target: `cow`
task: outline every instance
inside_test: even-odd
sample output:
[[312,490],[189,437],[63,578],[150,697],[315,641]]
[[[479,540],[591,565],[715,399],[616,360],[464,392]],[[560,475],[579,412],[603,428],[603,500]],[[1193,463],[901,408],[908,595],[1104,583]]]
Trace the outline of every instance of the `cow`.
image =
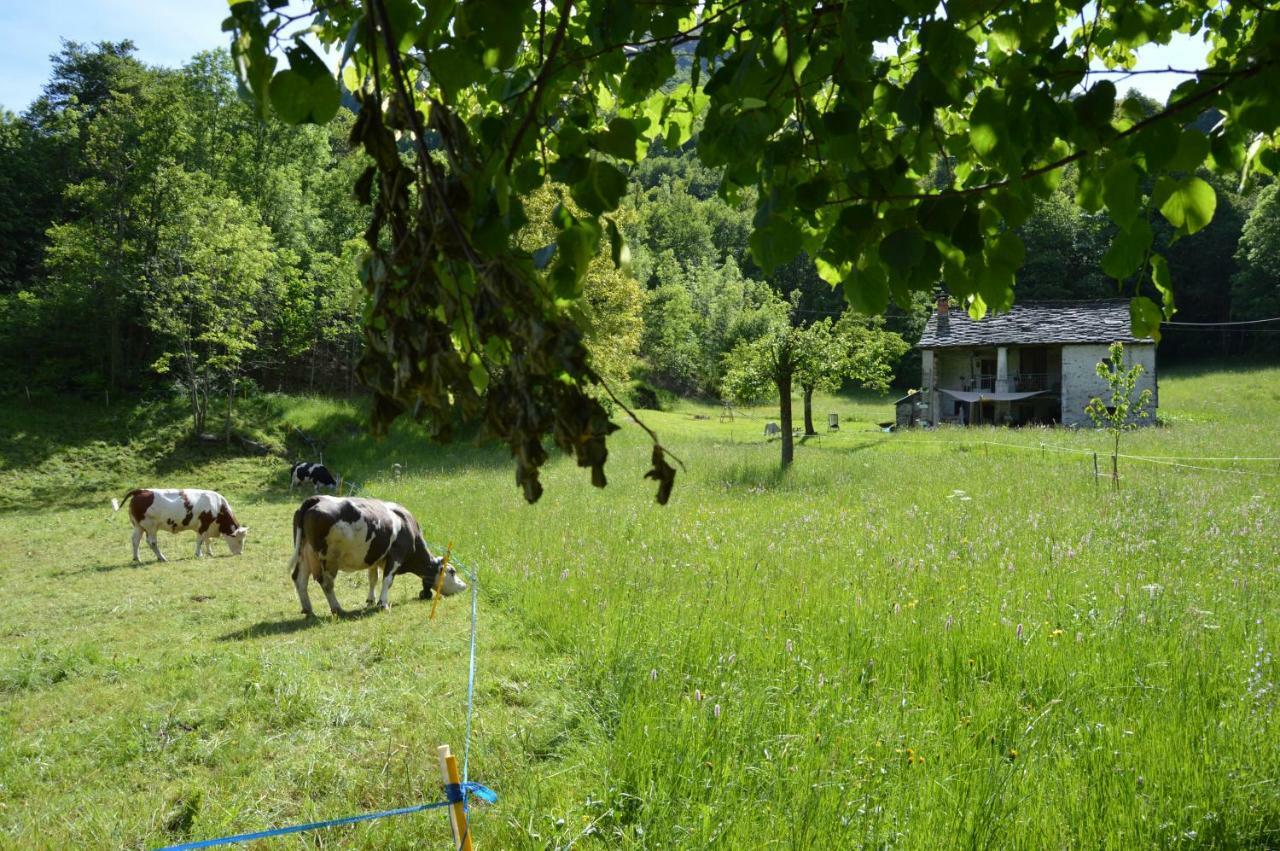
[[113,510],[118,511],[124,504],[128,503],[130,519],[134,528],[132,539],[133,561],[140,562],[139,544],[144,533],[159,562],[168,561],[159,549],[156,534],[160,528],[175,534],[190,530],[196,533],[195,557],[199,558],[204,553],[212,555],[211,541],[219,537],[225,541],[233,555],[241,555],[248,528],[238,524],[226,499],[216,491],[195,489],[132,489],[120,499],[112,499]]
[[[338,615],[345,614],[334,593],[334,580],[339,571],[368,570],[369,588],[366,605],[373,606],[379,566],[383,571],[378,606],[383,609],[389,608],[388,596],[394,577],[403,571],[421,576],[423,585],[421,597],[426,598],[433,592],[445,559],[432,554],[423,538],[419,524],[410,512],[398,504],[374,499],[320,495],[306,498],[293,516],[294,551],[287,570],[294,582],[304,616],[313,614],[308,592],[309,580],[313,578],[321,585],[332,612]],[[447,566],[441,585],[441,596],[450,596],[468,588],[453,566]]]
[[291,476],[290,491],[308,481],[312,482],[314,494],[322,487],[332,490],[336,487],[337,483],[330,471],[324,465],[307,462],[299,462],[291,468]]

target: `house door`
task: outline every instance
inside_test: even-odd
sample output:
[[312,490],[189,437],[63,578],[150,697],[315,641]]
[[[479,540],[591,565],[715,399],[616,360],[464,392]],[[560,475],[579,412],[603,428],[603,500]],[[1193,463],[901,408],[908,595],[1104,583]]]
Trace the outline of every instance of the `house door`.
[[979,362],[980,377],[979,378],[979,389],[988,390],[994,390],[997,370],[997,361],[992,358],[982,358]]

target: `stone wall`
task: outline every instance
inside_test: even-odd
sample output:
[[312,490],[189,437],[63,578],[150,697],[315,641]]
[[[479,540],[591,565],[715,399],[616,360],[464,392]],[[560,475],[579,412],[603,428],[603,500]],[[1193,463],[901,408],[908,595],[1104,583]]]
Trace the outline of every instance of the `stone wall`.
[[[1103,344],[1065,345],[1062,350],[1062,424],[1092,427],[1093,423],[1084,409],[1095,395],[1108,401],[1110,393],[1106,382],[1096,374],[1096,364],[1109,356],[1109,346]],[[1155,346],[1151,344],[1130,344],[1125,347],[1126,362],[1142,364],[1146,371],[1138,382],[1135,395],[1149,387],[1152,391],[1151,417],[1144,422],[1153,421],[1158,403],[1158,391],[1155,355]]]

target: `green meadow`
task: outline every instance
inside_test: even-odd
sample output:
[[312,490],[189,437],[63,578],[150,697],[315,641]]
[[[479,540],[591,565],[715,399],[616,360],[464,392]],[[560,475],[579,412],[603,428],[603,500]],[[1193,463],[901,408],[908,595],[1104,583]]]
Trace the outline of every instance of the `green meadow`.
[[[264,458],[185,444],[179,409],[162,403],[127,405],[9,398],[0,414],[0,848],[144,848],[441,799],[435,746],[464,747],[470,599],[419,602],[416,577],[395,583],[390,611],[304,620],[285,570],[291,547],[287,459],[304,455],[285,423],[326,440],[324,461],[370,495],[405,503],[436,542],[479,573],[478,677],[469,775],[499,792],[500,802],[472,810],[477,848],[1272,848],[1280,846],[1280,737],[1276,713],[1280,624],[1280,461],[1242,460],[1279,456],[1280,369],[1162,374],[1161,425],[1125,436],[1120,467],[1121,489],[1093,478],[1094,450],[1105,473],[1107,436],[1089,431],[972,429],[886,434],[874,424],[893,417],[889,398],[823,397],[814,414],[840,413],[842,429],[800,443],[793,469],[779,473],[777,444],[762,437],[768,408],[744,410],[723,422],[718,408],[690,404],[641,416],[685,464],[669,506],[654,505],[646,435],[628,422],[615,437],[604,491],[565,458],[547,466],[541,502],[524,505],[505,449],[427,445],[410,425],[377,442],[364,434],[358,405],[267,396],[246,407],[246,430],[279,452]],[[194,537],[160,537],[170,563],[131,565],[128,518],[110,511],[110,498],[136,486],[211,487],[225,494],[250,532],[243,557],[193,558]],[[437,810],[259,843],[260,848],[448,848],[447,818]],[[337,595],[351,609],[364,602],[364,576],[344,574]]]

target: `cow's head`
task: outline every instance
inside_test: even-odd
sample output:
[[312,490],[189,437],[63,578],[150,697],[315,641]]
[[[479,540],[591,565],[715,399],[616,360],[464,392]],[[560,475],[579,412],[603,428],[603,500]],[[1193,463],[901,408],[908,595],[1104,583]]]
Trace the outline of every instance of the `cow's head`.
[[[429,556],[430,569],[425,572],[423,579],[422,599],[430,599],[440,578],[439,572],[444,565],[445,559],[441,556]],[[440,590],[441,596],[448,597],[466,590],[469,586],[458,573],[456,567],[451,564],[444,568],[445,573]]]
[[226,542],[233,556],[242,554],[245,538],[250,527],[242,526],[237,528],[232,534],[225,534],[221,535],[222,539]]

